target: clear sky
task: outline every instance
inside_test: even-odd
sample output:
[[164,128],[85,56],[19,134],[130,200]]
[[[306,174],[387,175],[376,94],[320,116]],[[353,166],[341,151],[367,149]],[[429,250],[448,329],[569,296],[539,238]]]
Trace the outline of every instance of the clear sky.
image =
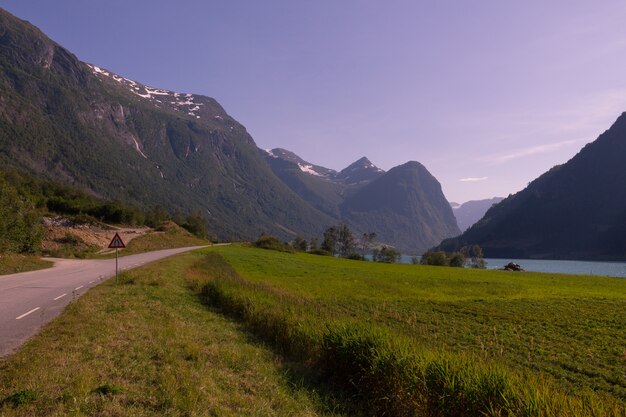
[[293,151],[310,162],[340,170],[363,155],[385,170],[410,160],[421,161],[441,183],[447,199],[457,202],[512,194],[553,166],[569,159],[611,125],[626,108],[626,4],[623,0],[590,1],[586,0],[385,0],[123,0],[0,0],[0,6],[32,23],[83,60],[151,86],[215,97],[233,117],[245,125],[261,148],[282,147]]

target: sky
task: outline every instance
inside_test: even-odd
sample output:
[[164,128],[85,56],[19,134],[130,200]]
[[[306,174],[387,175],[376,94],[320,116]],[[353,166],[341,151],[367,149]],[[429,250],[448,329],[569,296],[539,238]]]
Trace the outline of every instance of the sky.
[[585,0],[471,0],[221,0],[104,0],[0,0],[0,7],[33,24],[80,59],[154,87],[215,97],[230,114],[246,127],[260,148],[287,148],[312,163],[340,170],[364,155],[385,171],[410,160],[419,161],[438,179],[448,200],[458,202],[513,194],[553,166],[565,162],[610,126],[626,107],[626,2],[620,0],[592,2]]

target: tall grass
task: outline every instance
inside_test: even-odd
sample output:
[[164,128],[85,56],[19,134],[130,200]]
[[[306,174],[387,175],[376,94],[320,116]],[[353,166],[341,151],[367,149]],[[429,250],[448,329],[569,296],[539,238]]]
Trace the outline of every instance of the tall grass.
[[[245,279],[217,253],[209,253],[197,266],[192,285],[207,302],[246,324],[247,328],[282,353],[316,371],[326,381],[347,394],[363,415],[423,416],[625,416],[626,412],[622,401],[604,393],[594,393],[591,388],[582,387],[572,393],[546,374],[513,368],[491,357],[426,347],[400,330],[392,315],[385,318],[392,324],[387,325],[347,306],[332,306],[338,299],[328,295],[320,296],[320,292],[337,295],[339,288],[321,280],[317,284],[320,288],[328,284],[330,288],[310,290],[300,282],[295,284],[301,291],[293,291],[280,284],[286,279],[277,275],[261,279]],[[268,257],[289,255],[275,255],[265,252],[263,256],[271,263]],[[348,270],[352,264],[343,260],[342,265]],[[240,256],[255,254],[250,250]],[[325,265],[327,274],[333,270]],[[363,292],[353,296],[367,296]],[[238,249],[223,249],[227,252]]]

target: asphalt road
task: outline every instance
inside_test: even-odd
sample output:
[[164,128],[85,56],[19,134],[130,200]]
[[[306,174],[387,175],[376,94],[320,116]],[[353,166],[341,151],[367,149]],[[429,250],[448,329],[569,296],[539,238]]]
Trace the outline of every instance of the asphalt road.
[[[91,287],[115,275],[115,259],[105,260],[86,260],[52,259],[55,263],[54,267],[43,270],[0,276],[0,357],[6,356],[12,353],[44,325],[60,314],[69,303],[86,292]],[[119,270],[130,269],[172,255],[195,249],[201,247],[189,247],[163,250],[121,257],[119,259]]]

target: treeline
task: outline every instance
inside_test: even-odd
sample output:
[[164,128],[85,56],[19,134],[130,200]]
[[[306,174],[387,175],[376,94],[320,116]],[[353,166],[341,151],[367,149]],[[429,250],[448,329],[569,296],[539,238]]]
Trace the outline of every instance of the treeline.
[[482,248],[478,245],[464,246],[460,251],[456,252],[432,251],[428,251],[422,255],[421,260],[414,259],[413,262],[425,265],[438,266],[460,267],[462,268],[468,266],[472,268],[486,268]]
[[179,213],[170,213],[161,206],[145,211],[135,206],[125,204],[119,201],[108,201],[89,194],[79,189],[53,182],[41,180],[29,175],[11,171],[0,172],[0,253],[10,252],[33,253],[39,250],[43,233],[41,222],[43,215],[59,215],[68,217],[76,223],[94,223],[101,222],[126,225],[158,227],[163,221],[171,220],[195,235],[204,238],[208,238],[207,220],[200,212],[193,212],[185,216]]
[[369,255],[374,262],[395,263],[399,261],[401,254],[393,247],[376,244],[376,232],[364,233],[358,239],[347,225],[341,223],[324,231],[321,241],[315,236],[308,241],[300,235],[289,242],[283,242],[275,236],[263,234],[253,243],[256,247],[288,252],[305,252],[318,255],[333,256],[356,260],[367,260]]

